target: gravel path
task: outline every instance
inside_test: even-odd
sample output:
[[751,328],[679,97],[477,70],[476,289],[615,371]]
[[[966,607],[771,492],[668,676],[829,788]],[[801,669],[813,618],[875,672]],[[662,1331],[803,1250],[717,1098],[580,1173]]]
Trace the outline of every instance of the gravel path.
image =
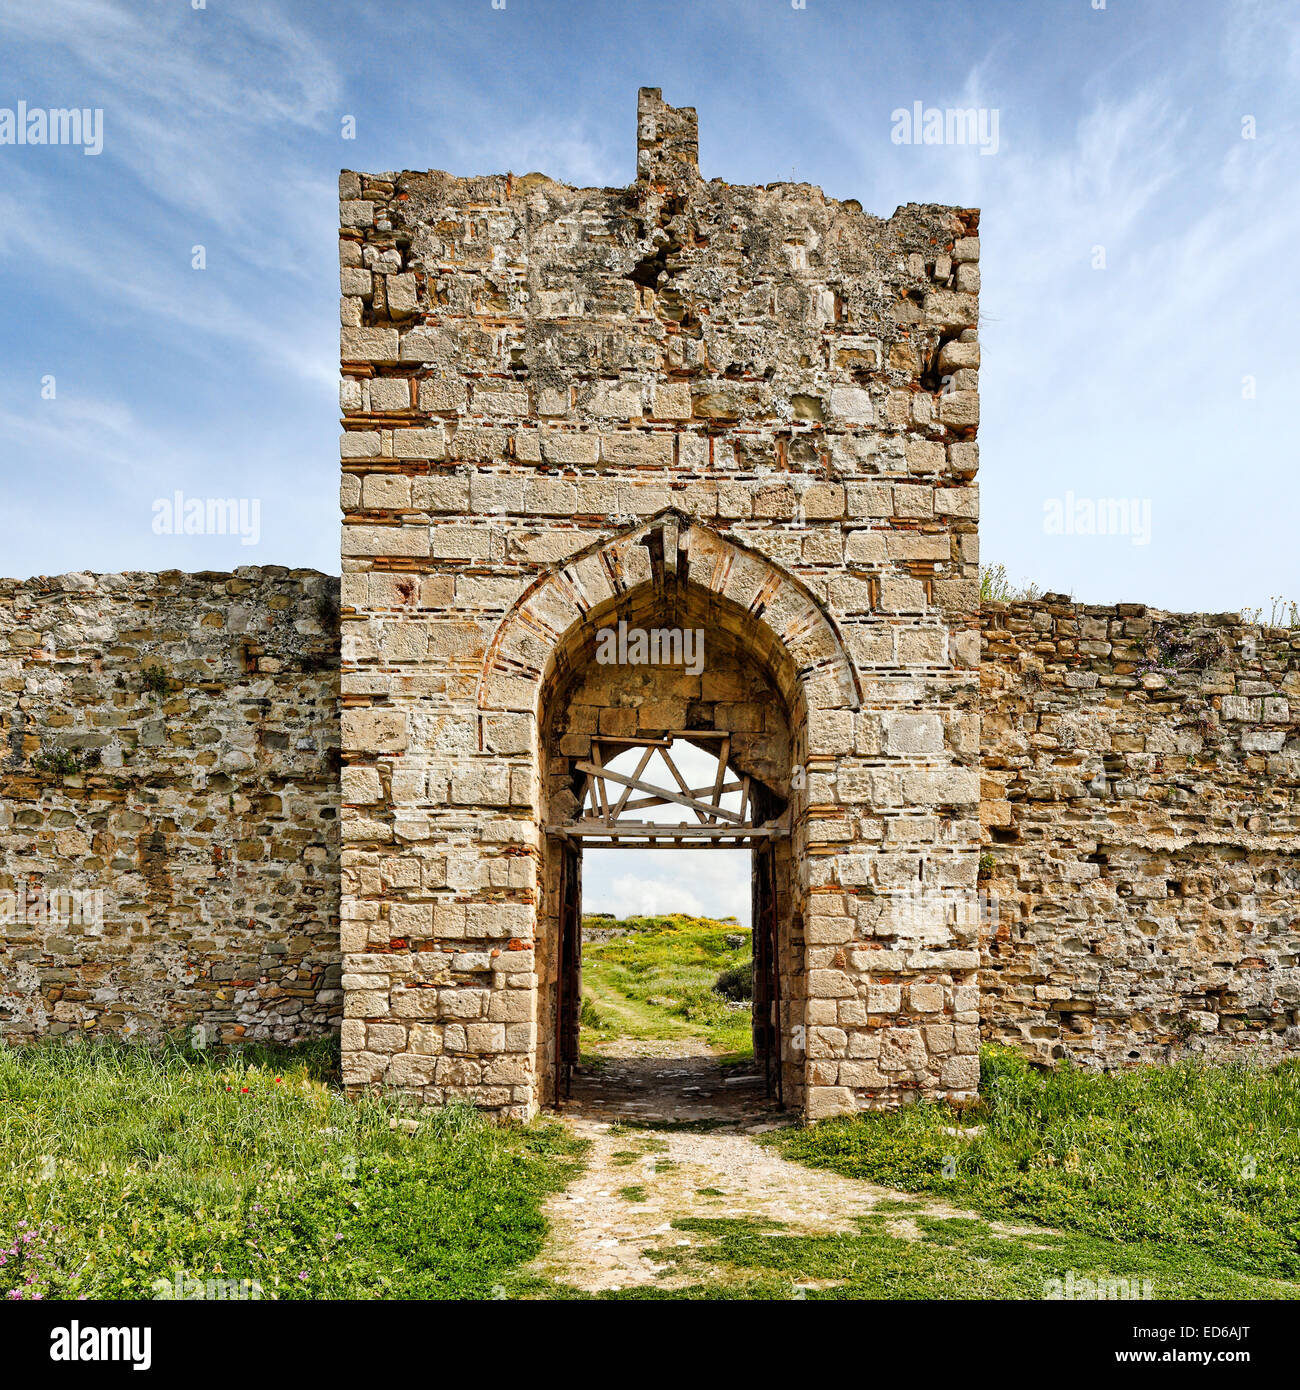
[[[546,1246],[531,1268],[537,1274],[593,1293],[653,1284],[667,1288],[699,1281],[699,1272],[686,1273],[663,1256],[708,1239],[675,1229],[672,1223],[683,1218],[757,1218],[781,1223],[788,1234],[822,1234],[856,1230],[855,1220],[885,1201],[918,1202],[916,1197],[791,1162],[752,1136],[789,1122],[763,1100],[760,1080],[752,1075],[727,1078],[706,1048],[682,1057],[680,1043],[670,1044],[671,1055],[646,1056],[647,1043],[606,1050],[603,1070],[579,1076],[572,1100],[561,1110],[565,1123],[591,1145],[584,1174],[545,1205],[550,1230]],[[885,1229],[898,1236],[916,1236],[916,1227],[905,1215],[887,1222]],[[926,1211],[937,1216],[962,1216],[957,1210],[926,1201]],[[655,1122],[693,1122],[699,1129],[655,1128]]]

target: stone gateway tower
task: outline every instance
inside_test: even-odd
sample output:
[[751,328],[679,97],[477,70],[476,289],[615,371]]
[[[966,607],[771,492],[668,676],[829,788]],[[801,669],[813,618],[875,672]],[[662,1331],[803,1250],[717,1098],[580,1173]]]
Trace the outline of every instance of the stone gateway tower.
[[[382,1083],[430,1103],[462,1096],[500,1115],[526,1117],[561,1094],[576,1053],[582,857],[605,845],[742,845],[753,858],[757,1053],[787,1105],[812,1118],[924,1096],[970,1097],[978,1087],[979,619],[977,532],[978,213],[910,204],[885,221],[805,184],[738,187],[699,176],[695,113],[640,92],[636,181],[626,189],[574,189],[537,174],[460,178],[444,173],[342,174],[342,924],[345,1081],[355,1090]],[[680,749],[709,755],[711,785],[680,772]],[[650,780],[649,759],[661,750],[676,780]]]

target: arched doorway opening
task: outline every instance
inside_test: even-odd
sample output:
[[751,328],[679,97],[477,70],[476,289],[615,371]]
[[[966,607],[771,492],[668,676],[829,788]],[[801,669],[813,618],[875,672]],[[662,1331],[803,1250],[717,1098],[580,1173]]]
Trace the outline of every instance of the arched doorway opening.
[[[562,838],[555,1098],[570,1099],[582,1049],[584,1017],[583,955],[588,903],[598,904],[600,889],[589,895],[584,863],[595,869],[598,883],[608,860],[615,857],[640,878],[640,904],[621,891],[618,899],[646,914],[628,920],[666,928],[658,944],[671,946],[679,935],[678,961],[682,975],[689,974],[688,955],[718,946],[718,931],[700,933],[700,923],[677,907],[720,919],[718,887],[698,862],[723,856],[744,861],[750,883],[744,910],[729,917],[737,934],[722,934],[726,946],[749,944],[748,956],[732,983],[748,989],[753,1069],[740,1066],[727,1080],[744,1088],[731,1093],[750,1101],[757,1095],[779,1106],[784,1100],[778,1029],[781,994],[778,939],[777,840],[789,837],[788,805],[732,762],[730,732],[698,730],[667,730],[633,738],[592,736],[590,758],[574,761],[583,803],[572,821],[547,826],[547,832]],[[692,887],[677,883],[672,874],[646,874],[647,851],[671,851],[697,882]],[[717,1090],[718,1078],[705,1069],[678,1069],[663,1067],[657,1090],[673,1075],[690,1079],[689,1091]],[[633,1089],[655,1081],[653,1066],[643,1063],[621,1079]],[[653,960],[628,953],[633,969],[650,969]],[[674,1058],[682,1052],[669,1046],[661,1055]],[[597,946],[598,957],[610,948]]]
[[618,850],[742,849],[751,858],[754,982],[751,1019],[755,1061],[763,1090],[773,1102],[801,1109],[804,1095],[806,997],[803,929],[807,884],[800,876],[796,844],[805,832],[804,757],[805,701],[792,658],[753,612],[699,584],[656,582],[654,576],[593,608],[563,635],[546,666],[539,715],[542,852],[537,934],[539,1099],[551,1105],[571,1094],[580,1054],[583,865],[588,856]]
[[671,508],[572,553],[537,577],[520,593],[489,642],[476,692],[483,752],[515,755],[504,797],[530,815],[498,819],[502,864],[489,870],[489,893],[505,895],[516,881],[528,895],[518,909],[492,907],[489,918],[504,942],[488,963],[503,992],[488,1005],[526,1056],[510,1060],[510,1076],[527,1076],[528,1112],[554,1101],[559,1054],[560,921],[565,902],[580,904],[577,873],[564,874],[569,837],[546,830],[579,815],[585,795],[576,760],[590,760],[592,737],[663,737],[667,732],[731,734],[729,765],[784,803],[789,833],[772,838],[771,891],[780,1000],[774,1024],[785,1108],[805,1114],[841,1111],[852,1097],[838,1079],[845,1067],[863,1072],[841,1023],[862,1029],[865,964],[843,949],[855,932],[841,867],[861,881],[866,858],[843,856],[854,834],[836,788],[842,767],[856,765],[861,682],[838,628],[815,592],[776,561]]

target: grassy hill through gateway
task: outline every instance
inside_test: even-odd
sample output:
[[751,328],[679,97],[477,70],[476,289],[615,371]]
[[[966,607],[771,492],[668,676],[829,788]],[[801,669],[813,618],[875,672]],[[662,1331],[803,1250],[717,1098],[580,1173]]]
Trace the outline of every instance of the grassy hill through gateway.
[[655,1040],[701,1038],[717,1051],[738,1060],[752,1057],[750,998],[752,990],[751,932],[734,920],[674,915],[617,919],[607,915],[584,915],[582,1041],[585,1049],[620,1038]]

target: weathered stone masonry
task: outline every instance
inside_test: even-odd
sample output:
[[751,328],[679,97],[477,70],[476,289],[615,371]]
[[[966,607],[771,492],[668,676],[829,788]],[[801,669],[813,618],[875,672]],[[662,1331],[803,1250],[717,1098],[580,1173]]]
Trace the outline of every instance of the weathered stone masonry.
[[[338,724],[337,579],[309,571],[267,567],[226,574],[73,574],[24,582],[0,579],[0,1037],[13,1041],[43,1035],[113,1035],[147,1042],[204,1029],[206,1041],[291,1040],[336,1028],[341,1008],[338,937]],[[70,894],[103,894],[100,905]]]
[[987,923],[981,974],[984,1033],[1044,1062],[1064,1055],[1093,1066],[1164,1060],[1185,1050],[1265,1059],[1300,1047],[1300,633],[1245,625],[1234,615],[1166,614],[1135,605],[1083,606],[1052,596],[1030,603],[986,606],[984,611],[982,816],[988,843],[984,885],[997,904],[996,920]]
[[[0,895],[23,892],[27,921],[0,921],[0,1037],[101,1034],[149,1040],[205,1022],[213,1037],[297,1039],[338,1024],[337,653],[329,631],[337,579],[269,568],[228,575],[80,575],[0,585]],[[1241,623],[1234,615],[1171,615],[1136,605],[1090,607],[1052,598],[983,608],[983,888],[997,906],[983,930],[980,1010],[984,1034],[1045,1062],[1061,1056],[1108,1068],[1192,1053],[1270,1059],[1300,1051],[1299,634]],[[701,681],[701,697],[728,696],[737,726],[769,719],[775,707],[756,674],[722,658]],[[617,668],[595,667],[557,712],[572,729],[609,715],[636,720],[648,705],[612,707],[606,688]],[[45,921],[35,909],[67,889],[105,890],[103,925]],[[780,761],[787,748],[779,724],[754,739],[755,757]],[[151,692],[141,671],[158,666],[168,690]],[[51,766],[61,750],[85,764],[76,771]]]
[[[725,734],[765,816],[781,817],[775,921],[785,1097],[810,1116],[976,1089],[979,1031],[1034,1056],[1110,1067],[1195,1052],[1267,1058],[1300,1052],[1300,635],[1210,616],[1076,605],[1056,597],[977,610],[977,214],[908,205],[885,222],[802,184],[743,189],[698,177],[693,116],[644,91],[639,112],[637,181],[626,190],[571,189],[537,175],[460,179],[440,173],[341,176],[343,579],[271,567],[220,574],[75,575],[0,584],[0,1038],[113,1035],[150,1041],[203,1023],[211,1040],[297,1039],[341,1025],[346,1082],[435,1102],[462,1095],[502,1115],[527,1115],[548,1100],[555,1069],[558,867],[552,826],[571,817],[593,738]],[[705,629],[705,669],[604,667],[592,661],[598,630],[619,621]],[[66,921],[57,906],[69,891],[103,893],[103,913]]]
[[[781,693],[800,779],[789,787],[791,882],[781,924],[783,1065],[810,1115],[926,1094],[971,1095],[977,1083],[977,929],[944,900],[956,889],[974,890],[978,863],[976,473],[978,238],[975,212],[909,205],[884,221],[803,184],[745,188],[699,177],[693,116],[643,90],[639,108],[637,181],[627,189],[573,189],[536,174],[463,179],[436,172],[341,177],[343,412],[343,828],[344,1070],[351,1085],[394,1085],[427,1102],[463,1095],[504,1114],[528,1114],[545,1098],[554,854],[543,783],[559,750],[549,736],[556,667],[589,650],[591,625],[633,612],[648,622],[677,602],[727,616],[729,637]],[[916,884],[932,889],[939,915],[917,924]],[[725,708],[700,700],[694,719],[726,719]],[[651,693],[627,691],[619,705],[638,708]],[[670,581],[650,573],[655,546]]]

